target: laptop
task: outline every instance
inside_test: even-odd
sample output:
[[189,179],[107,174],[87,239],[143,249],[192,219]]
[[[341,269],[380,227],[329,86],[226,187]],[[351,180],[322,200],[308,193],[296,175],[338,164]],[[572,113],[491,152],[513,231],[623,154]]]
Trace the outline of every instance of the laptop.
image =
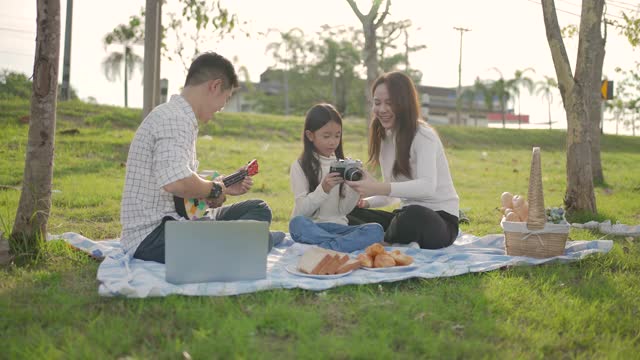
[[236,221],[169,221],[165,223],[165,251],[166,281],[175,284],[234,281],[264,279],[266,275],[266,270],[269,235],[267,222],[248,220],[238,220]]

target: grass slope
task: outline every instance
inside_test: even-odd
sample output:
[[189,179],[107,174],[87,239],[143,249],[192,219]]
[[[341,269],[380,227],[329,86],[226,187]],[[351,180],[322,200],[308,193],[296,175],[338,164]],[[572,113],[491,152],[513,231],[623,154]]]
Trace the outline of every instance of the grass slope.
[[[632,240],[616,239],[611,253],[570,264],[517,268],[448,278],[411,280],[388,284],[342,287],[322,292],[276,290],[225,298],[191,298],[172,296],[167,298],[138,300],[98,298],[95,275],[98,264],[58,242],[47,243],[45,256],[25,267],[11,266],[0,271],[0,358],[176,358],[187,352],[194,358],[439,358],[633,358],[640,349],[639,311],[640,285],[640,247]],[[140,110],[67,102],[58,106],[53,203],[48,232],[76,231],[96,240],[119,236],[119,209],[128,145],[140,120]],[[462,226],[463,231],[479,235],[500,232],[497,208],[502,191],[527,194],[531,146],[542,146],[543,178],[546,206],[561,206],[565,187],[565,132],[554,130],[516,130],[437,127],[445,146],[461,205],[472,221]],[[288,167],[301,150],[300,137],[303,118],[221,113],[214,122],[202,127],[197,151],[202,169],[215,168],[227,174],[251,158],[258,158],[262,167],[251,193],[240,198],[258,197],[267,201],[274,210],[274,229],[285,230],[293,204],[288,182]],[[608,135],[602,137],[602,158],[606,182],[595,189],[600,218],[631,224],[640,223],[640,139]],[[2,101],[0,109],[0,211],[1,231],[10,231],[18,203],[28,128],[18,120],[30,112],[26,101]],[[346,154],[366,160],[366,127],[362,120],[348,118],[344,126]],[[571,239],[598,239],[603,234],[571,230]],[[63,133],[74,128],[79,133]],[[590,220],[583,216],[573,220]]]

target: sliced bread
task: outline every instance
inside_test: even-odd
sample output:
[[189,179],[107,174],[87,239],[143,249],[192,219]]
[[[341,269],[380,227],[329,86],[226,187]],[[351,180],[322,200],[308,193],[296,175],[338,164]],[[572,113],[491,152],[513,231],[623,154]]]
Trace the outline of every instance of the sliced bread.
[[304,273],[311,274],[318,274],[320,270],[333,260],[333,256],[324,251],[320,248],[311,248],[304,253],[300,259],[297,266],[298,270]]

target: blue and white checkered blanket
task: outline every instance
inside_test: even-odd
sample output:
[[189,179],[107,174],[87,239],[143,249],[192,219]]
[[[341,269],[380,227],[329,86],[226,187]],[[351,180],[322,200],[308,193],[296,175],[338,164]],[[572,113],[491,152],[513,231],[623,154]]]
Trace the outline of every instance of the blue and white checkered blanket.
[[304,252],[308,245],[294,243],[288,235],[283,242],[273,249],[268,256],[267,275],[266,279],[254,281],[220,282],[180,285],[173,285],[165,281],[165,266],[158,263],[132,259],[125,255],[118,240],[93,241],[75,233],[63,233],[49,239],[62,239],[73,247],[81,250],[96,258],[104,258],[98,269],[99,294],[103,296],[122,296],[140,298],[155,296],[166,296],[172,294],[218,296],[234,295],[278,288],[299,288],[318,291],[343,285],[391,282],[412,278],[429,278],[454,276],[467,273],[491,271],[507,266],[534,265],[552,262],[566,262],[575,261],[593,253],[608,253],[614,244],[611,240],[580,241],[567,241],[565,255],[546,259],[509,256],[504,253],[504,236],[500,234],[478,237],[471,235],[461,235],[452,246],[439,250],[426,250],[414,248],[403,248],[402,251],[414,257],[416,267],[404,271],[380,273],[359,269],[346,276],[332,279],[316,279],[294,275],[285,270],[287,266],[297,264],[298,257]]

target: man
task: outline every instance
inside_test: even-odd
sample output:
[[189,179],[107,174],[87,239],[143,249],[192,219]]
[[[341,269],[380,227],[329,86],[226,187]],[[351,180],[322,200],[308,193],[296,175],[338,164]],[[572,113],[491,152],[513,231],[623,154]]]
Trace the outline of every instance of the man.
[[[190,66],[182,93],[171,97],[170,101],[155,108],[143,121],[137,130],[129,149],[121,211],[121,221],[122,227],[121,242],[126,252],[135,258],[165,263],[165,247],[164,226],[166,222],[180,218],[175,209],[174,196],[185,198],[206,198],[209,205],[215,208],[214,220],[254,220],[271,222],[271,210],[263,200],[248,200],[228,206],[221,206],[225,201],[227,195],[243,195],[253,186],[251,177],[246,177],[243,181],[227,187],[220,180],[209,181],[197,175],[196,141],[198,133],[198,121],[205,123],[226,104],[238,82],[234,67],[227,59],[215,53],[205,53],[196,58]],[[273,244],[273,235],[269,242]]]

